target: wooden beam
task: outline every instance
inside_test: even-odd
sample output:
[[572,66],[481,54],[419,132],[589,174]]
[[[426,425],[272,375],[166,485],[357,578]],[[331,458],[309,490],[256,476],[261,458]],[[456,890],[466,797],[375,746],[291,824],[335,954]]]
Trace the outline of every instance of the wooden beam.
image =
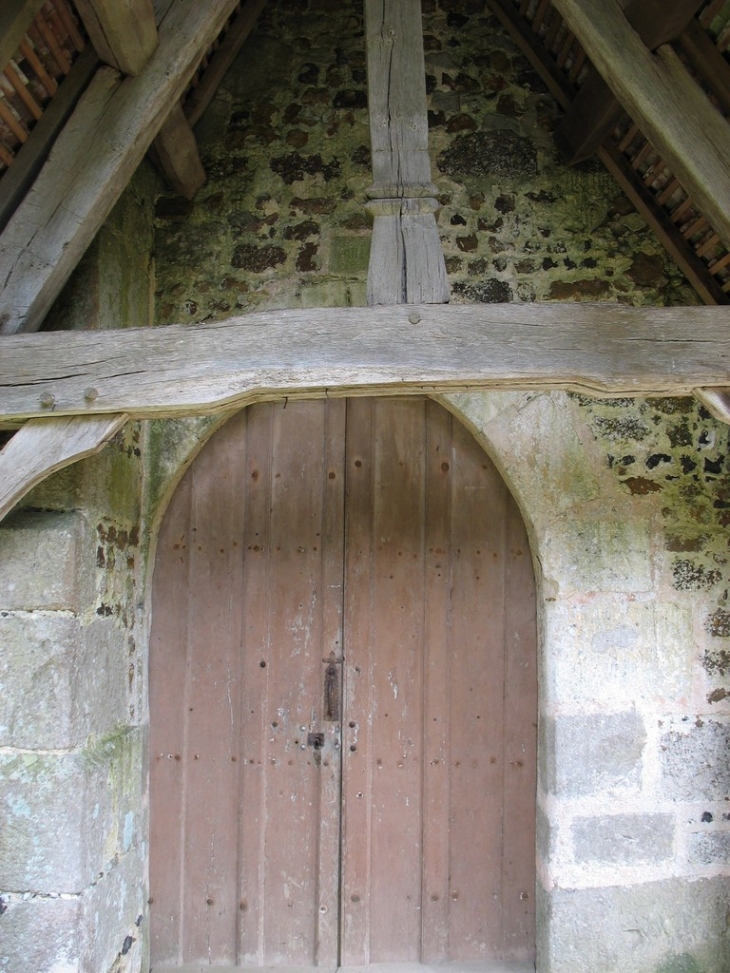
[[421,8],[420,0],[365,0],[366,45],[373,184],[367,192],[372,201],[367,205],[374,218],[367,286],[367,304],[439,303],[448,301],[449,291],[444,259],[435,218],[437,188],[431,183]]
[[[675,225],[636,172],[612,143],[608,141],[597,149],[597,155],[673,258],[702,299],[709,304],[727,304],[730,299],[702,261],[683,237]],[[568,108],[575,95],[575,90],[563,73],[558,70],[552,57],[546,55],[545,48],[530,30],[526,22],[508,0],[488,0],[490,6],[563,108]]]
[[716,97],[721,108],[726,115],[730,115],[730,66],[710,37],[697,20],[693,19],[678,39],[678,43],[693,69]]
[[75,0],[76,7],[97,53],[103,61],[126,75],[138,75],[156,48],[158,40],[154,9],[151,0]]
[[555,6],[615,95],[657,150],[722,239],[730,241],[730,171],[726,165],[730,154],[730,127],[693,80],[669,45],[660,46],[657,56],[652,55],[629,24],[615,0],[554,0]]
[[700,403],[705,406],[714,417],[725,424],[730,424],[730,389],[697,389],[694,394]]
[[191,200],[206,181],[206,175],[199,154],[196,138],[179,101],[170,112],[154,141],[152,149],[154,158],[173,191]]
[[160,24],[160,43],[139,77],[121,80],[111,68],[100,69],[59,137],[46,165],[0,238],[0,334],[37,330],[70,274],[123,191],[170,110],[180,98],[194,69],[234,8],[236,0],[209,0],[205,5],[195,0],[178,0]]
[[[600,144],[610,136],[624,112],[623,107],[597,70],[592,70],[567,113],[558,123],[555,130],[556,142],[567,164],[575,164],[592,156]],[[706,0],[676,0],[672,5],[663,0],[630,0],[624,11],[626,18],[648,49],[652,51],[661,45],[676,40]]]
[[4,173],[0,183],[0,233],[29,190],[48,156],[53,145],[98,67],[100,62],[94,50],[89,46],[79,56],[40,119],[31,132],[26,142],[22,144],[17,153],[13,165]]
[[82,458],[99,452],[112,436],[124,425],[128,417],[124,415],[37,419],[29,420],[0,452],[0,521],[30,489],[50,474]]
[[726,309],[705,307],[641,308],[607,304],[402,305],[372,308],[316,308],[255,313],[223,322],[116,331],[45,333],[4,338],[0,363],[0,420],[60,415],[125,412],[136,418],[214,413],[260,398],[357,394],[431,392],[473,388],[574,389],[601,395],[690,395],[695,388],[722,388],[730,384],[730,342]]
[[195,126],[210,103],[224,77],[244,43],[250,34],[268,0],[247,0],[240,12],[230,25],[219,46],[213,54],[199,81],[186,98],[182,108],[191,126]]
[[34,19],[44,4],[45,0],[4,0],[0,5],[0,71],[4,68],[14,55]]

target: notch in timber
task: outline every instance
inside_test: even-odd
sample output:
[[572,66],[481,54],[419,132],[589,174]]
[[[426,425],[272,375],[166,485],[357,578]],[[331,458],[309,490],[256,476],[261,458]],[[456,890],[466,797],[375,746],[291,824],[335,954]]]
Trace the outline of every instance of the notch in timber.
[[374,222],[367,290],[368,304],[445,303],[450,299],[444,259],[434,213],[438,207],[430,170],[425,77],[420,0],[365,0],[368,77],[368,97],[374,182],[368,191],[369,200],[367,207],[374,217]]

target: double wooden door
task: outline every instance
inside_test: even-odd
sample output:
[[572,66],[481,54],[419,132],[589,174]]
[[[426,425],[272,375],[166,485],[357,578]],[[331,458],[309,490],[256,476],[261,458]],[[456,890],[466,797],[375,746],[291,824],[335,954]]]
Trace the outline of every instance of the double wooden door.
[[202,450],[177,488],[161,529],[154,580],[150,683],[151,737],[151,898],[153,970],[209,966],[351,967],[386,962],[529,960],[534,954],[534,852],[536,704],[534,579],[522,519],[499,474],[470,434],[441,407],[428,399],[355,399],[255,405],[228,422]]

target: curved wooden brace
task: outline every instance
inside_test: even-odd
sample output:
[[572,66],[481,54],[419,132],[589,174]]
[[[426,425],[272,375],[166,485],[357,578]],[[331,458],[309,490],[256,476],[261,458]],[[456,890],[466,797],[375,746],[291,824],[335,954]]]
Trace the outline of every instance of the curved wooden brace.
[[0,521],[30,489],[50,474],[82,458],[99,452],[110,438],[124,425],[128,418],[124,413],[106,416],[50,418],[29,420],[0,452]]

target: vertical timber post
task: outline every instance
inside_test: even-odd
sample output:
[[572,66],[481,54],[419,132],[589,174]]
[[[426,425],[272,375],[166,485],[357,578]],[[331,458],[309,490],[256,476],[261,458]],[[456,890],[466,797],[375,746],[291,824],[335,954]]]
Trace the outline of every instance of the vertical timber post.
[[422,25],[420,0],[365,0],[368,88],[373,175],[373,184],[368,190],[368,210],[373,214],[374,224],[367,287],[367,304],[446,303],[450,299],[444,259],[434,213],[438,207],[430,170]]

